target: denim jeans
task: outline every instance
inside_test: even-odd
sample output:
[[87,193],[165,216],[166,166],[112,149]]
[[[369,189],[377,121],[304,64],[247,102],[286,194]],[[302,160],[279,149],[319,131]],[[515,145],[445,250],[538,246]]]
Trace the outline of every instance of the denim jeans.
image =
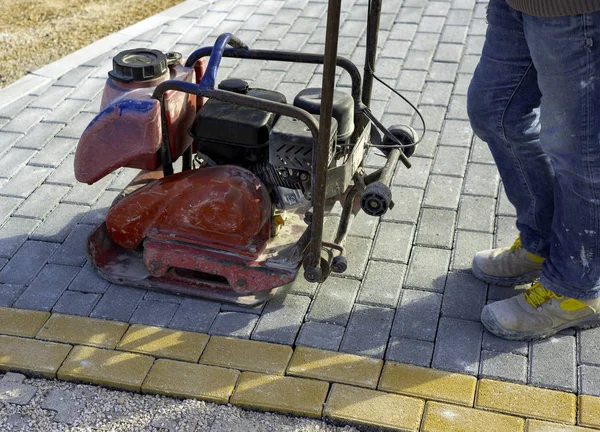
[[600,297],[600,81],[600,12],[565,17],[541,18],[521,13],[509,7],[505,0],[490,0],[488,8],[488,28],[483,51],[468,92],[468,112],[474,133],[489,145],[503,182],[507,197],[516,208],[518,229],[525,249],[545,258],[541,279],[542,284],[557,294],[580,299]]

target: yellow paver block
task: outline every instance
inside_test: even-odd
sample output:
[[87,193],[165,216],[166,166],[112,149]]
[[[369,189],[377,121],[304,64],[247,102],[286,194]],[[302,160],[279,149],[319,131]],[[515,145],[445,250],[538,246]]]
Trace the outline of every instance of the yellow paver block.
[[197,362],[209,339],[209,336],[205,334],[182,331],[142,325],[132,325],[117,346],[118,350],[128,351],[155,356],[191,362]]
[[530,432],[598,432],[597,430],[569,425],[553,423],[543,421],[535,420],[528,420],[528,426],[527,431]]
[[538,419],[574,424],[576,415],[576,404],[577,400],[574,394],[553,390],[538,388],[525,385],[482,379],[479,383],[475,406],[481,408]]
[[597,397],[585,395],[579,395],[579,419],[578,423],[583,426],[587,426],[596,428],[600,429],[600,397]]
[[159,359],[154,364],[142,386],[142,391],[146,393],[153,393],[185,398],[195,398],[218,403],[227,403],[233,391],[240,372],[235,370],[163,359]]
[[200,363],[248,371],[279,375],[283,375],[290,359],[292,355],[292,348],[289,346],[257,341],[253,341],[217,336],[213,336],[209,342],[205,350],[200,359]]
[[328,382],[300,378],[269,375],[251,372],[243,372],[240,376],[237,386],[230,400],[231,403],[241,407],[286,413],[302,416],[320,418],[329,386]]
[[334,420],[339,420],[394,430],[411,431],[418,431],[425,402],[419,399],[341,384],[333,384],[331,391],[324,409],[324,416]]
[[286,374],[318,379],[326,381],[342,383],[371,388],[376,388],[383,364],[382,360],[355,355],[336,352],[328,351],[305,347],[298,347],[295,351]]
[[36,338],[47,340],[68,343],[78,345],[88,345],[103,348],[114,348],[129,326],[127,323],[67,315],[53,314],[43,326]]
[[462,405],[472,406],[477,382],[477,378],[467,375],[461,374],[393,362],[386,362],[378,388],[380,390],[409,395],[428,399],[454,403]]
[[138,354],[81,346],[77,346],[71,352],[56,374],[59,379],[85,382],[133,391],[140,391],[143,382],[154,361],[153,357]]
[[0,335],[0,369],[17,371],[52,378],[56,377],[56,373],[62,363],[72,349],[70,345],[54,343],[18,337]]
[[524,419],[507,415],[442,403],[434,402],[428,402],[426,407],[424,423],[421,432],[445,432],[450,431],[473,432],[524,432],[525,423]]
[[0,334],[16,336],[30,337],[34,337],[50,316],[50,312],[45,312],[10,308],[0,307]]

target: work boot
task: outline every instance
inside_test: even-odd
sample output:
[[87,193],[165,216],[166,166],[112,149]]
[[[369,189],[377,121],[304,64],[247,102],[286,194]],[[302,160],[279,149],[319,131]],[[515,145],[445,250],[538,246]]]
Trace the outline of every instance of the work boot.
[[551,336],[564,329],[574,327],[583,329],[600,326],[600,298],[589,300],[579,300],[558,295],[544,287],[540,282],[536,282],[525,292],[514,297],[486,305],[483,309],[481,316],[481,322],[489,331],[499,337],[507,339],[529,341],[543,339]]
[[518,237],[511,247],[498,248],[479,252],[475,255],[472,264],[472,273],[478,278],[488,283],[503,286],[511,286],[534,282],[541,275],[542,265],[544,258],[534,255],[523,248],[519,237]]

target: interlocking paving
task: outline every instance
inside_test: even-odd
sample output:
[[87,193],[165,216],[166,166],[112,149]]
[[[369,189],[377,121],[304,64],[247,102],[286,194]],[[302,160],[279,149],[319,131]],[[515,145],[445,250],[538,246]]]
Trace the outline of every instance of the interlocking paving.
[[[347,243],[349,266],[345,275],[333,275],[318,287],[299,278],[262,307],[246,308],[110,284],[94,274],[85,258],[85,238],[101,222],[112,200],[137,173],[124,168],[91,186],[77,183],[73,173],[73,155],[79,136],[98,110],[103,84],[113,55],[121,49],[143,47],[179,51],[185,56],[200,46],[211,45],[220,33],[232,32],[253,48],[320,52],[324,51],[326,0],[221,0],[211,3],[198,1],[198,9],[135,37],[124,44],[74,68],[52,83],[21,97],[0,110],[0,306],[53,312],[291,345],[302,345],[572,392],[600,396],[600,330],[567,331],[545,342],[527,343],[503,341],[483,331],[478,314],[485,303],[512,295],[514,290],[482,284],[470,274],[471,258],[478,250],[512,243],[516,235],[514,210],[506,198],[487,146],[472,135],[465,108],[466,92],[484,39],[486,3],[473,0],[433,1],[418,0],[384,1],[376,73],[420,108],[427,122],[428,132],[412,158],[412,170],[399,165],[393,181],[395,208],[379,219],[359,214]],[[247,79],[252,86],[278,90],[291,100],[302,88],[321,85],[322,66],[223,59],[218,78],[233,77]],[[352,59],[362,69],[365,44],[367,0],[343,0],[338,54]],[[371,109],[386,125],[409,124],[420,130],[420,122],[404,103],[376,82]],[[368,170],[382,166],[386,160],[376,151],[370,151],[365,164]],[[338,87],[349,90],[349,76],[339,73]]]

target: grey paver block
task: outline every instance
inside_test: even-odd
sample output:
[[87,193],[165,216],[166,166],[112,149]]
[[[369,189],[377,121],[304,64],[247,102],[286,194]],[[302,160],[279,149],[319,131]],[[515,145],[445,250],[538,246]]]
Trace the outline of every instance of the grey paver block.
[[92,185],[81,183],[76,184],[62,201],[65,203],[85,205],[92,206],[103,193],[112,180],[113,175],[109,174]]
[[487,144],[480,139],[476,135],[473,142],[471,157],[470,161],[477,163],[487,163],[491,164],[495,163],[495,162]]
[[[246,306],[227,303],[222,303],[220,308],[221,312],[236,312],[240,313],[249,314],[261,315],[265,307],[265,303],[259,305],[253,306]],[[281,290],[282,291],[286,290],[283,287]]]
[[449,119],[468,120],[469,118],[467,110],[467,100],[466,96],[460,95],[453,95],[451,98],[450,103],[448,108],[447,117]]
[[348,320],[357,293],[361,282],[349,279],[334,277],[329,277],[319,288],[306,320],[323,322],[345,326]]
[[412,290],[404,290],[398,307],[396,313],[391,331],[391,336],[411,339],[415,339],[433,342],[435,338],[438,322],[442,298],[440,294],[422,291]]
[[440,145],[470,147],[473,137],[473,133],[469,121],[465,120],[461,120],[449,119],[444,122],[443,129],[440,138]]
[[11,258],[21,245],[27,240],[29,235],[40,221],[15,217],[10,217],[0,229],[0,257]]
[[18,148],[12,148],[5,153],[4,153],[0,159],[0,177],[5,178],[10,178],[20,170],[36,152],[34,150]]
[[445,17],[440,17],[426,16],[421,19],[419,24],[418,31],[426,33],[440,33],[445,21]]
[[79,66],[66,73],[57,80],[56,85],[68,87],[78,87],[80,83],[86,79],[92,72],[94,68],[87,66]]
[[48,262],[52,263],[79,266],[83,265],[86,259],[87,247],[87,239],[88,237],[94,229],[94,227],[89,225],[76,225],[58,250],[54,254]]
[[386,222],[402,222],[411,224],[415,224],[417,222],[420,208],[423,198],[424,191],[422,189],[396,186],[391,186],[392,195],[395,205],[393,209],[387,211],[386,214],[381,217],[381,221]]
[[469,273],[458,272],[460,273],[450,272],[447,278],[441,312],[443,316],[462,319],[466,320],[479,321],[482,309],[485,304],[487,293],[487,284],[477,279]]
[[442,32],[440,40],[442,42],[458,44],[464,44],[467,38],[468,26],[445,26]]
[[31,166],[24,166],[0,189],[0,195],[12,196],[14,197],[27,198],[44,180],[52,171],[51,168]]
[[417,24],[420,22],[423,12],[423,8],[411,7],[403,7],[396,18],[396,22],[403,23],[413,23]]
[[503,339],[496,336],[490,333],[486,330],[484,330],[482,345],[483,350],[516,354],[527,356],[529,351],[529,346],[527,342],[519,341],[515,341]]
[[345,277],[359,278],[363,277],[369,257],[369,252],[373,243],[371,239],[360,238],[358,237],[349,236],[346,241],[345,247],[345,251],[348,263],[348,267],[344,275]]
[[302,326],[295,342],[296,346],[306,346],[319,349],[334,351],[338,350],[344,334],[345,327],[333,324],[314,322],[305,322]]
[[517,237],[519,232],[516,226],[516,218],[511,216],[501,216],[496,219],[496,234],[494,243],[496,247],[507,247],[512,245]]
[[458,230],[456,234],[456,239],[454,253],[451,266],[451,270],[469,270],[471,267],[472,260],[475,254],[479,251],[490,249],[492,245],[492,234]]
[[79,291],[65,290],[52,309],[52,312],[72,315],[89,316],[95,306],[101,298],[100,294],[77,292]]
[[74,150],[77,145],[78,141],[73,139],[67,138],[57,137],[52,139],[40,150],[38,152],[29,163],[29,165],[36,166],[42,166],[54,168],[59,166],[62,161]]
[[358,303],[395,308],[398,302],[402,288],[402,286],[406,271],[406,265],[393,263],[375,261],[371,261],[368,266],[366,275],[361,287],[356,301]]
[[[471,82],[472,76],[468,74],[458,73],[455,80],[455,84],[453,90],[453,94],[458,95],[467,95],[469,86]],[[481,161],[473,160],[474,162],[487,163],[487,161]]]
[[63,123],[67,123],[77,114],[78,114],[87,102],[88,101],[83,100],[73,99],[66,99],[62,102],[43,119],[48,122]]
[[471,321],[442,317],[440,319],[432,365],[435,368],[474,375],[478,374],[479,368],[480,353],[482,338],[482,332],[483,328],[481,324]]
[[68,204],[59,204],[41,224],[37,228],[30,237],[32,239],[53,242],[63,242],[73,228],[83,216],[88,207]]
[[429,33],[417,32],[410,48],[414,49],[426,51],[430,51],[434,52],[438,44],[439,36],[441,35],[434,33]]
[[388,36],[389,39],[396,40],[412,41],[417,30],[418,26],[416,23],[395,23],[391,29]]
[[499,189],[498,200],[498,207],[497,214],[504,216],[511,216],[516,217],[516,210],[514,206],[509,202],[502,184]]
[[181,304],[185,298],[185,297],[173,294],[166,292],[154,291],[150,290],[144,295],[144,300],[158,301],[177,304]]
[[51,175],[47,178],[46,183],[51,184],[56,184],[63,185],[72,186],[76,184],[76,179],[75,179],[73,166],[74,162],[74,155],[69,155],[61,164],[58,168],[53,171]]
[[427,71],[429,68],[433,57],[433,53],[429,51],[422,51],[410,49],[404,61],[403,65],[403,69],[410,70],[420,70]]
[[380,224],[377,236],[371,257],[373,259],[377,259],[407,263],[411,247],[415,229],[415,225],[390,223],[382,222]]
[[185,298],[175,313],[167,327],[187,331],[204,332],[208,332],[213,322],[220,310],[220,304],[216,302],[191,298]]
[[494,232],[494,217],[496,202],[493,198],[466,195],[461,197],[460,201],[458,219],[458,229],[487,232]]
[[146,290],[125,286],[111,284],[89,316],[96,318],[128,322],[145,294]]
[[430,171],[432,161],[429,158],[413,157],[410,160],[412,166],[410,169],[406,169],[402,166],[399,167],[393,179],[392,184],[395,186],[405,186],[421,188],[425,188]]
[[481,351],[481,364],[480,377],[510,381],[526,384],[527,380],[528,361],[526,357],[519,355],[501,352],[485,351]]
[[18,405],[27,405],[37,392],[37,387],[23,383],[23,381],[26,377],[22,374],[7,372],[0,380],[0,401],[6,403]]
[[310,304],[310,299],[305,296],[288,295],[276,296],[268,302],[259,320],[251,337],[252,339],[276,343],[291,345],[295,339],[306,314],[306,312]]
[[68,123],[65,127],[58,132],[57,136],[74,139],[79,139],[89,124],[100,110],[101,97],[99,95],[85,106],[82,113],[78,114],[72,119]]
[[107,80],[96,78],[88,78],[71,93],[69,97],[73,99],[91,100],[99,94],[103,89]]
[[409,266],[408,273],[404,286],[428,291],[443,292],[446,281],[446,277],[450,260],[450,251],[441,249],[416,246],[414,247]]
[[[22,293],[25,290],[26,286],[24,285],[4,284],[0,284],[0,307],[10,307]],[[3,267],[0,263],[0,269]]]
[[299,295],[304,295],[313,298],[317,289],[318,285],[317,283],[313,283],[306,281],[303,275],[303,272],[299,271],[297,275],[295,280],[289,284],[285,286],[289,293]]
[[82,391],[78,391],[58,389],[52,389],[41,403],[41,407],[45,409],[57,411],[52,421],[69,424],[74,424],[78,419],[83,411],[85,404],[85,400],[82,396]]
[[583,330],[580,332],[579,339],[580,361],[584,364],[589,364],[597,366],[600,366],[600,328],[592,328],[594,329]]
[[42,269],[34,280],[15,302],[14,307],[26,309],[33,309],[37,310],[50,311],[67,287],[75,277],[79,269],[71,266],[63,266],[48,264]]
[[584,394],[596,396],[600,396],[600,368],[593,366],[584,365],[579,367],[579,384],[580,382],[579,391],[580,394]]
[[249,339],[251,334],[254,329],[259,318],[256,314],[233,312],[223,312],[218,314],[209,331],[210,335],[218,335]]
[[472,10],[462,10],[453,9],[449,13],[446,19],[446,25],[466,26],[469,25],[473,13]]
[[[428,158],[433,158],[437,144],[439,140],[439,132],[432,131],[428,131],[419,144],[416,149],[414,156]],[[417,133],[422,133],[423,128],[422,123],[417,117],[415,117],[411,126],[420,132]],[[440,108],[441,107],[425,106],[434,109]],[[425,112],[423,116],[427,115]]]
[[145,300],[141,300],[130,319],[128,320],[132,324],[139,324],[163,327],[169,323],[179,306],[176,304],[157,301]]
[[357,304],[354,309],[351,315],[340,347],[340,351],[378,358],[383,358],[394,316],[394,309]]
[[61,86],[53,85],[44,91],[41,95],[31,102],[30,106],[36,108],[40,108],[53,109],[59,105],[73,90],[73,88],[70,88]]
[[428,367],[430,366],[434,348],[434,343],[426,341],[392,337],[388,344],[385,360],[411,364],[424,367]]
[[16,143],[24,137],[24,134],[20,133],[6,132],[2,130],[0,133],[0,156],[12,147],[11,146]]
[[7,132],[12,132],[25,133],[32,127],[36,124],[46,115],[51,111],[44,109],[26,108],[15,116],[8,124],[3,127],[3,130]]
[[449,63],[457,63],[459,62],[463,52],[463,45],[460,43],[439,43],[436,52],[434,56],[434,61],[444,62]]
[[440,209],[433,209],[425,208],[422,212],[415,242],[415,244],[433,247],[451,249],[453,241],[456,216],[456,212],[452,210]]
[[459,73],[469,74],[473,74],[476,67],[479,62],[479,55],[464,55],[459,66]]
[[103,222],[104,222],[107,213],[115,198],[119,195],[120,191],[106,190],[100,197],[89,210],[84,216],[81,220],[81,223],[88,224],[96,226]]
[[499,181],[499,175],[497,169],[494,165],[484,164],[480,164],[470,163],[468,169],[465,181],[464,194],[477,195],[496,197]]
[[457,208],[462,185],[462,178],[435,175],[431,175],[429,179],[429,183],[425,194],[424,205],[429,207],[446,208],[456,210]]
[[447,106],[449,102],[452,89],[452,84],[448,83],[438,82],[433,82],[431,81],[426,83],[422,96],[421,101],[422,104],[434,105],[443,106]]
[[517,287],[504,287],[490,284],[488,291],[488,302],[491,301],[501,300],[509,298],[519,294],[519,293],[523,291],[516,290]]
[[33,241],[26,241],[9,262],[0,272],[0,283],[17,284],[27,284],[31,282],[42,268],[48,259],[54,252],[57,249],[58,245],[52,243]]
[[26,95],[12,102],[6,106],[0,109],[0,117],[5,118],[12,119],[33,101],[35,100],[35,96],[30,95]]
[[379,222],[379,218],[371,216],[361,211],[355,217],[350,227],[349,235],[360,237],[368,238],[372,239],[375,235],[376,230]]
[[[427,75],[425,71],[405,70],[398,71],[398,65],[396,60],[389,60],[390,64],[391,62],[390,68],[393,67],[395,71],[394,76],[390,76],[390,78],[396,77],[399,71],[400,74],[397,80],[396,89],[400,91],[403,90],[416,92],[420,91],[423,87]],[[428,118],[428,128],[430,125],[429,116]]]
[[545,340],[531,343],[531,349],[529,357],[530,361],[530,377],[529,382],[536,386],[546,387],[573,392],[577,392],[577,383],[576,338],[572,336],[557,335]]
[[103,294],[108,288],[111,283],[103,279],[93,270],[89,262],[80,270],[80,271],[68,288],[69,290],[82,292],[85,293],[92,293]]

